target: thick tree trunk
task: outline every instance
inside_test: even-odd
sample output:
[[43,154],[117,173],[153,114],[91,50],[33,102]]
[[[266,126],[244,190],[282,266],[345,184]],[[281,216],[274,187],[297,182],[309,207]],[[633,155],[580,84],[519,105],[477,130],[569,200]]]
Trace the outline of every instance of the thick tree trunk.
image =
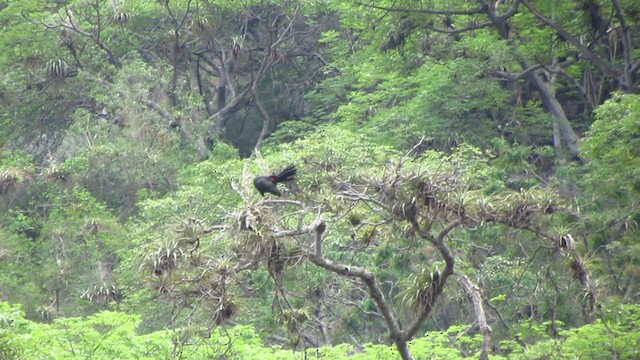
[[564,150],[563,152],[562,145],[562,140],[559,127],[557,123],[558,122],[554,122],[553,127],[553,143],[555,151],[556,157],[558,159],[565,159]]
[[578,144],[579,138],[573,129],[567,118],[562,106],[556,98],[550,83],[545,82],[535,70],[529,74],[529,80],[541,96],[543,102],[548,111],[550,112],[561,133],[570,153],[575,157],[579,157],[580,153]]
[[[546,82],[542,79],[538,70],[527,72],[527,77],[529,81],[539,93],[545,106],[552,116],[559,129],[562,136],[566,143],[570,153],[579,159],[579,138],[573,129],[560,103],[555,96],[550,84]],[[498,31],[503,39],[509,42],[513,49],[522,67],[526,70],[531,68],[528,61],[523,53],[519,50],[518,46],[511,36],[507,22],[517,11],[520,1],[515,1],[512,7],[504,14],[498,14],[496,8],[490,4],[487,0],[479,0],[479,2],[486,12],[492,24]]]
[[396,340],[395,344],[403,360],[413,360],[413,358],[408,347],[407,341],[403,339],[401,340]]
[[205,89],[204,82],[205,81],[202,76],[200,69],[202,68],[201,62],[201,58],[198,58],[196,64],[196,75],[198,86],[198,90],[200,95],[202,96],[204,105],[208,115],[209,116],[213,115],[214,111],[212,109],[210,105],[210,101],[208,93]]
[[631,92],[637,91],[638,83],[639,82],[637,73],[640,68],[640,60],[634,60],[633,56],[634,52],[633,43],[631,37],[631,31],[630,27],[627,23],[625,15],[624,15],[622,6],[619,0],[612,0],[614,7],[616,16],[619,21],[622,34],[621,38],[623,46],[624,64],[622,79],[623,79],[622,84],[626,91]]
[[225,107],[226,103],[226,96],[227,76],[226,71],[221,71],[216,89],[217,93],[216,95],[216,99],[217,111],[221,111]]

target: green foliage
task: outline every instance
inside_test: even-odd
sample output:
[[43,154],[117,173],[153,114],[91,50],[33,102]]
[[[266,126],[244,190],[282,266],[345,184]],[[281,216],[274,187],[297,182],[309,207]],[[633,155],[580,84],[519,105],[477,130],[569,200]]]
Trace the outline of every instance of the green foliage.
[[[638,134],[640,134],[640,99],[638,95],[617,93],[609,100],[596,109],[596,120],[583,140],[583,149],[590,161],[585,169],[570,169],[566,172],[578,179],[579,189],[592,198],[585,208],[589,215],[589,221],[585,226],[593,232],[589,238],[591,247],[604,247],[611,255],[613,271],[625,281],[629,281],[637,276],[640,265],[637,260],[640,249],[637,240],[639,218],[637,207],[640,192],[639,171],[640,163]],[[613,222],[622,223],[622,227],[610,227]],[[598,267],[604,274],[607,270],[602,267]],[[596,231],[592,229],[604,229]]]
[[640,191],[640,150],[640,145],[640,96],[633,94],[622,94],[618,93],[596,110],[596,121],[592,124],[592,128],[583,140],[584,153],[590,158],[590,179],[592,190],[605,196],[615,196],[618,201],[632,201],[637,198]]
[[[319,216],[327,223],[323,250],[328,259],[371,269],[403,325],[412,320],[421,291],[437,278],[443,260],[433,244],[417,235],[411,223],[411,203],[428,208],[418,217],[430,234],[439,232],[454,217],[462,224],[445,239],[456,260],[456,271],[474,277],[493,306],[488,314],[509,326],[492,324],[497,358],[637,358],[638,338],[637,279],[640,274],[638,231],[640,96],[610,92],[616,85],[553,29],[540,23],[523,5],[509,22],[510,40],[501,39],[492,26],[458,34],[438,33],[431,28],[461,29],[486,22],[485,11],[471,16],[392,11],[341,1],[141,1],[12,1],[0,3],[0,174],[0,297],[23,306],[0,305],[0,358],[152,358],[383,359],[398,357],[378,308],[361,283],[312,266],[302,254],[310,248],[312,234],[275,238],[275,232],[301,228]],[[477,358],[483,338],[465,325],[474,322],[467,297],[451,283],[423,329],[427,335],[413,340],[410,347],[415,358]],[[539,11],[580,38],[593,53],[616,65],[623,62],[619,19],[612,15],[605,33],[593,29],[593,3],[542,1],[533,2]],[[543,70],[554,83],[554,92],[578,132],[590,127],[581,143],[588,165],[554,163],[552,121],[522,68]],[[276,172],[294,162],[299,174],[282,199],[260,198],[251,185],[254,176]],[[216,98],[222,78],[227,77],[227,102],[238,100],[224,115],[225,128],[216,134]],[[476,9],[477,3],[436,0],[423,6],[442,11]],[[622,0],[632,37],[637,34],[638,4]],[[271,122],[260,154],[250,158],[264,119],[262,105]],[[598,295],[597,315],[580,307],[588,290]],[[356,343],[296,352],[311,340],[335,344],[348,340]],[[375,5],[413,7],[416,3],[380,0]],[[598,3],[601,14],[614,14],[611,3]],[[63,67],[63,74],[53,73],[52,63]],[[509,1],[494,4],[505,12]],[[223,325],[232,316],[238,327]],[[569,62],[561,73],[554,67]]]
[[[259,335],[251,326],[237,326],[225,329],[217,329],[210,333],[187,330],[168,331],[164,330],[142,335],[135,333],[140,323],[140,317],[114,312],[101,312],[86,318],[69,318],[59,319],[50,324],[38,324],[24,320],[23,315],[18,308],[2,303],[0,309],[0,350],[3,355],[9,355],[15,359],[81,359],[89,357],[93,359],[163,359],[173,357],[195,359],[208,359],[222,356],[233,359],[259,358],[264,359],[299,359],[303,354],[296,352],[263,345]],[[346,345],[304,350],[304,355],[310,359],[342,359],[346,357],[365,360],[374,359],[388,359],[397,356],[393,346],[376,344],[367,344],[357,351]],[[451,347],[449,337],[463,329],[459,328],[418,339],[411,343],[411,348],[419,358],[426,357],[440,359],[462,358],[460,350]]]
[[26,169],[31,169],[33,172],[33,164],[34,160],[32,155],[25,151],[21,150],[17,150],[9,152],[4,152],[0,153],[1,157],[0,158],[0,168],[11,167],[16,167]]
[[[112,275],[108,269],[118,263],[115,254],[123,237],[120,226],[104,205],[98,202],[87,191],[80,188],[64,189],[51,189],[42,193],[53,205],[43,210],[12,211],[6,222],[6,249],[12,258],[23,259],[19,262],[2,262],[2,288],[10,290],[5,298],[14,301],[25,298],[26,308],[30,315],[46,319],[62,314],[83,314],[91,305],[78,306],[78,299],[90,288],[113,284]],[[33,184],[34,189],[46,184]],[[47,306],[39,305],[44,303],[51,304]],[[25,275],[30,278],[26,282]]]
[[[639,353],[638,346],[640,342],[638,331],[640,324],[638,316],[639,310],[637,305],[620,306],[619,304],[612,303],[605,307],[605,313],[615,313],[615,315],[578,328],[560,330],[557,337],[551,338],[549,323],[539,325],[527,328],[525,324],[521,329],[527,332],[536,332],[538,338],[536,342],[510,354],[510,358],[517,359],[537,359],[541,358],[564,359],[586,358],[595,359],[606,359],[610,358],[633,359],[637,357]],[[559,327],[563,324],[554,324]]]
[[18,345],[17,334],[25,331],[26,326],[28,323],[24,318],[24,313],[21,311],[19,306],[13,306],[4,301],[0,303],[0,358],[5,359],[18,359],[21,355],[21,350]]
[[0,196],[5,195],[8,199],[0,199],[0,210],[6,211],[6,209],[12,206],[16,198],[31,180],[35,172],[35,166],[31,155],[22,151],[14,151],[6,153],[0,153]]
[[[210,333],[185,329],[173,331],[164,330],[146,334],[137,334],[136,329],[140,324],[140,317],[114,312],[102,312],[86,318],[67,318],[57,320],[50,324],[38,324],[25,320],[20,309],[3,302],[0,306],[0,354],[15,359],[81,359],[89,357],[96,359],[161,359],[173,357],[187,357],[191,359],[203,359],[223,356],[234,359],[256,358],[267,359],[297,359],[304,355],[310,359],[342,359],[346,357],[365,360],[394,358],[398,355],[391,345],[367,344],[357,349],[344,345],[307,350],[296,352],[263,345],[259,334],[250,326],[239,326],[223,329],[217,329]],[[640,323],[638,306],[619,307],[618,317],[605,322],[601,321],[572,330],[561,330],[558,338],[552,339],[547,330],[548,324],[539,326],[540,341],[525,348],[504,342],[501,349],[509,351],[508,358],[517,359],[537,359],[542,357],[557,359],[590,358],[609,358],[614,356],[623,359],[637,358],[640,339],[637,334]],[[465,335],[466,327],[455,326],[446,331],[434,331],[411,342],[410,348],[415,358],[446,359],[476,358],[481,339],[479,335]]]

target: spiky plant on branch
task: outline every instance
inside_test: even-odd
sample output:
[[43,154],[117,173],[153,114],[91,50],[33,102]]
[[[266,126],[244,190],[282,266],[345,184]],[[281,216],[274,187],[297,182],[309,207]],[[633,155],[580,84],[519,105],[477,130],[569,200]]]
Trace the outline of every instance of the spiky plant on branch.
[[[308,161],[299,169],[301,189],[283,199],[259,198],[251,183],[253,174],[245,168],[242,181],[231,185],[244,201],[239,207],[225,216],[225,224],[215,228],[206,226],[207,219],[185,221],[176,228],[180,250],[160,249],[149,258],[149,268],[162,282],[160,287],[172,297],[206,299],[209,309],[234,309],[220,314],[235,314],[243,311],[241,302],[232,301],[233,307],[224,306],[237,292],[241,271],[263,267],[275,283],[274,309],[278,309],[281,319],[296,336],[315,346],[314,338],[326,336],[327,323],[321,310],[310,311],[303,297],[295,302],[287,299],[300,296],[289,289],[291,277],[284,276],[299,264],[313,264],[326,274],[331,273],[353,289],[354,298],[338,286],[306,290],[310,294],[323,294],[313,298],[314,306],[326,302],[349,304],[361,312],[382,320],[403,358],[411,359],[407,343],[416,336],[448,287],[454,274],[464,275],[464,268],[459,266],[464,249],[448,240],[452,234],[466,234],[482,227],[496,227],[530,232],[552,250],[558,246],[558,234],[546,233],[554,214],[567,210],[558,197],[550,189],[532,188],[518,192],[506,188],[488,193],[473,174],[459,166],[434,164],[410,154],[390,162],[375,172],[355,168],[348,171],[339,167]],[[404,260],[401,265],[408,282],[393,278],[391,291],[384,291],[379,268],[367,259],[376,259],[390,243]],[[464,276],[465,289],[475,298],[474,307],[484,322],[485,349],[490,349],[491,328],[486,323],[482,302],[477,302],[480,292],[470,276]],[[225,242],[226,257],[223,261],[206,252],[211,246],[197,248],[191,239],[199,239],[200,244],[211,243],[210,236],[213,232],[218,234],[215,241]],[[375,306],[373,311],[360,307],[361,294],[366,294]],[[574,243],[567,238],[568,230],[563,230],[564,244]],[[572,246],[568,256],[574,257],[576,249]],[[309,187],[304,187],[306,179],[311,179]],[[575,260],[571,268],[578,273]],[[352,252],[351,258],[341,255]]]
[[33,174],[29,170],[15,167],[8,167],[0,170],[0,195],[6,194],[12,189],[19,185],[30,180]]

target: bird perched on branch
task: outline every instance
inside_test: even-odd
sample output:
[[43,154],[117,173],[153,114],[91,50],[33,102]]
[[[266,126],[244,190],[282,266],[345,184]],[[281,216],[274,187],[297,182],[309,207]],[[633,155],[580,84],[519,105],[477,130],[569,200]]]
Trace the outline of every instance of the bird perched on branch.
[[294,164],[288,166],[277,175],[263,176],[259,176],[254,179],[254,186],[264,197],[264,193],[270,193],[278,196],[282,195],[277,186],[278,183],[285,182],[293,180],[297,170]]

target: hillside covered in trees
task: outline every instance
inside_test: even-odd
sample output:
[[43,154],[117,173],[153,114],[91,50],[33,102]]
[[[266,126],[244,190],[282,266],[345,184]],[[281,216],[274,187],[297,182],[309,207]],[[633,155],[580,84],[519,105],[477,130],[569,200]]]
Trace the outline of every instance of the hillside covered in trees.
[[[640,2],[633,0],[429,0],[273,0],[0,0],[0,259],[0,359],[593,359],[640,359],[640,23]],[[296,168],[295,180],[278,184],[282,197],[254,189],[254,177],[277,174],[292,163]]]

